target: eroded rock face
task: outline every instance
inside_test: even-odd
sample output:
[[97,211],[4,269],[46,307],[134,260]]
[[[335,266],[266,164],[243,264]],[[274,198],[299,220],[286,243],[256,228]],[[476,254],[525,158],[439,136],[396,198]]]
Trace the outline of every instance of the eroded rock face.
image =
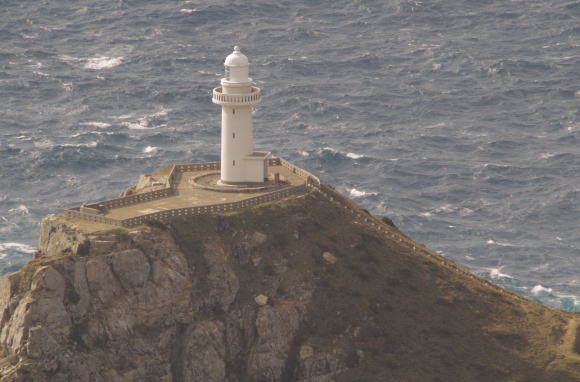
[[[32,275],[16,273],[0,279],[0,308],[3,312],[0,345],[7,359],[13,362],[3,368],[3,380],[64,381],[185,381],[216,382],[255,380],[276,382],[281,380],[293,340],[310,297],[308,286],[293,298],[276,305],[257,306],[249,296],[247,305],[240,300],[240,266],[248,266],[247,256],[266,242],[268,236],[261,232],[244,232],[246,257],[240,259],[237,246],[209,239],[197,251],[183,250],[169,231],[161,229],[148,229],[122,234],[115,232],[96,235],[86,235],[76,230],[74,226],[54,216],[48,216],[43,223],[38,257]],[[279,285],[279,279],[272,279],[265,289],[271,291]]]

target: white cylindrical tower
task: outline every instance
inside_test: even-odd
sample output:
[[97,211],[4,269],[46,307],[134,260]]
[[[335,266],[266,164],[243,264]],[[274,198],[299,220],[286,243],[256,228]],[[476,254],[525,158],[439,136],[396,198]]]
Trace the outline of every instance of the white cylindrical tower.
[[[261,100],[260,88],[252,86],[252,80],[249,76],[249,63],[247,58],[236,45],[233,52],[225,59],[225,76],[221,81],[221,86],[213,90],[213,102],[220,105],[222,110],[221,141],[221,184],[237,184],[263,182],[265,175],[264,157],[261,163],[254,163],[261,158],[254,151],[252,106],[258,104]],[[260,165],[262,169],[257,171]]]

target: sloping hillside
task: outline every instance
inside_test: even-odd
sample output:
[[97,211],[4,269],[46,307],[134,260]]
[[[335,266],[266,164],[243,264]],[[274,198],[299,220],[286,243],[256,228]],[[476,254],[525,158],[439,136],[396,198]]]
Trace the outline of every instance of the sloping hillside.
[[4,358],[0,367],[6,381],[247,381],[446,381],[580,381],[579,338],[576,334],[579,315],[553,310],[503,290],[416,246],[386,221],[380,231],[323,197],[317,192],[230,214],[200,216],[128,231],[119,229],[90,232],[59,216],[45,217],[41,231],[41,253],[20,271],[0,279],[1,343]]

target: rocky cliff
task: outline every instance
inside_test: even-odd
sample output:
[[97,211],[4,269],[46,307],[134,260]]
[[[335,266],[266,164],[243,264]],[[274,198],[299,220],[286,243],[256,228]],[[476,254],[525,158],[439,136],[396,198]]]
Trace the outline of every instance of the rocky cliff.
[[21,270],[0,279],[0,340],[2,381],[198,381],[202,382],[283,381],[319,382],[348,381],[580,381],[580,357],[574,350],[578,315],[552,310],[507,292],[401,243],[403,235],[385,222],[389,235],[379,234],[315,192],[232,214],[202,216],[134,229],[90,230],[54,214],[43,219],[38,255]]

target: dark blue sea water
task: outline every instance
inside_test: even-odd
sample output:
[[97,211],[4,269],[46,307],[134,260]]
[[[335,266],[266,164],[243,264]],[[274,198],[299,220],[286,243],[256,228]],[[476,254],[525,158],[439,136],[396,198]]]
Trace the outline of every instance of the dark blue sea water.
[[2,0],[0,8],[0,272],[14,271],[30,258],[36,243],[40,218],[78,204],[114,197],[137,180],[138,175],[174,161],[213,161],[219,159],[220,108],[211,103],[210,94],[221,78],[223,59],[237,43],[250,58],[252,75],[265,96],[254,114],[256,145],[312,171],[375,214],[390,216],[404,232],[473,271],[526,296],[558,308],[580,310],[580,1],[560,0],[410,0],[192,1],[101,0],[95,1]]

